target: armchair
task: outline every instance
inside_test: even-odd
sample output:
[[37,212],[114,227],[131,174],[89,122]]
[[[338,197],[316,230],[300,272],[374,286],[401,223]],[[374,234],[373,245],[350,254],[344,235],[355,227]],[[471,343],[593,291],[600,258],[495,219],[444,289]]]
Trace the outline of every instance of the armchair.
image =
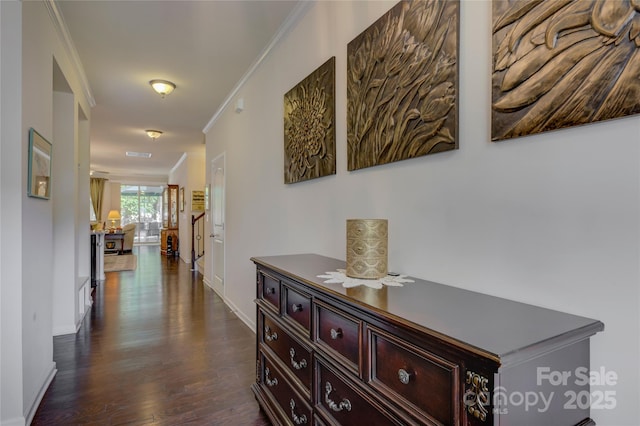
[[124,226],[122,230],[124,234],[123,247],[123,252],[130,252],[132,251],[135,233],[136,227],[136,223],[131,223]]

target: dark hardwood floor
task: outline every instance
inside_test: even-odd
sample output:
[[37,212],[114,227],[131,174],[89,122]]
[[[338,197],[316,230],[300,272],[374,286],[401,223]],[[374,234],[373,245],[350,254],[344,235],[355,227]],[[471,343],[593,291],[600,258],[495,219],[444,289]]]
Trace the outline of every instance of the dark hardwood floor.
[[78,333],[54,338],[54,357],[58,372],[42,401],[32,425],[268,425],[269,421],[259,409],[249,385],[255,380],[255,334],[237,318],[214,292],[203,284],[201,275],[192,273],[188,265],[176,258],[161,256],[158,246],[143,246],[133,248],[138,258],[137,270],[107,273],[106,281],[97,286],[94,296],[94,304]]

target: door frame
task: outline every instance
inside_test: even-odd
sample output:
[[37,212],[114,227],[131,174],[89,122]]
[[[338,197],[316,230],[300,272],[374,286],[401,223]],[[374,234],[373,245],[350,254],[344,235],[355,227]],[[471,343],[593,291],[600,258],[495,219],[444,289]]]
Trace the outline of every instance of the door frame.
[[[226,275],[226,185],[226,153],[222,152],[211,160],[210,167],[210,189],[209,193],[210,219],[210,255],[208,258],[211,264],[210,273],[211,288],[225,301]],[[222,227],[221,231],[223,234],[222,267],[223,271],[222,276],[222,286],[217,286],[215,276],[215,258],[216,254],[214,249],[216,242],[214,236],[216,232],[215,217],[215,199],[214,195],[215,183],[215,169],[221,162],[223,170],[222,193]]]

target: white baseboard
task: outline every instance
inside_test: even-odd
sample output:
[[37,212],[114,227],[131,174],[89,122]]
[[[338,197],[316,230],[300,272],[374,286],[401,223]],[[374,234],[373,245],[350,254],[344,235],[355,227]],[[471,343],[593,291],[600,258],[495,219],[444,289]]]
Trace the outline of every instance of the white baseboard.
[[[197,260],[194,265],[196,269],[192,269],[192,271],[196,271],[202,275],[203,276],[203,280],[206,279],[204,272],[204,266],[200,264],[199,260]],[[191,262],[188,263],[191,264]]]
[[77,333],[82,325],[84,319],[91,310],[92,308],[93,303],[91,300],[91,303],[85,306],[85,310],[84,313],[77,323],[76,326],[75,333]]
[[256,330],[255,321],[250,318],[247,316],[237,308],[234,304],[227,300],[223,299],[225,304],[226,304],[237,317],[255,333],[256,333]]
[[210,281],[203,277],[203,283],[217,294],[232,312],[250,329],[256,334],[256,328],[255,321],[247,316],[239,310],[237,306],[228,300],[213,287]]
[[[217,288],[212,285],[210,287],[225,303],[226,304],[231,308],[231,307],[227,302],[225,299],[224,295],[221,293],[220,292]],[[232,311],[233,309],[235,313],[235,311],[233,308]]]
[[54,378],[57,372],[56,363],[52,361],[50,370],[38,393],[34,402],[30,408],[26,416],[26,422],[23,424],[30,425],[35,415],[45,393],[49,386],[51,382]]
[[76,326],[75,324],[70,324],[72,325],[58,326],[54,327],[52,331],[54,337],[57,336],[65,335],[70,334],[75,334],[77,331]]
[[207,277],[203,276],[203,282],[205,285],[213,290],[213,286],[212,283]]

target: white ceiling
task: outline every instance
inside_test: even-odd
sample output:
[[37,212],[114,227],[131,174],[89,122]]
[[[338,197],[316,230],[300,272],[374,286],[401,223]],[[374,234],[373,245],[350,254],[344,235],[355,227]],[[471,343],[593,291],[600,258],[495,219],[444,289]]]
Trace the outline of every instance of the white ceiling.
[[[204,128],[229,96],[237,84],[268,45],[297,5],[298,1],[98,1],[56,0],[85,71],[96,105],[91,112],[91,170],[115,175],[165,177],[185,152],[204,152]],[[148,82],[153,79],[166,79],[175,83],[178,89],[163,99],[152,90]],[[150,152],[153,157],[146,159],[125,157],[125,151]],[[154,142],[145,134],[144,129],[159,129],[165,133]]]

